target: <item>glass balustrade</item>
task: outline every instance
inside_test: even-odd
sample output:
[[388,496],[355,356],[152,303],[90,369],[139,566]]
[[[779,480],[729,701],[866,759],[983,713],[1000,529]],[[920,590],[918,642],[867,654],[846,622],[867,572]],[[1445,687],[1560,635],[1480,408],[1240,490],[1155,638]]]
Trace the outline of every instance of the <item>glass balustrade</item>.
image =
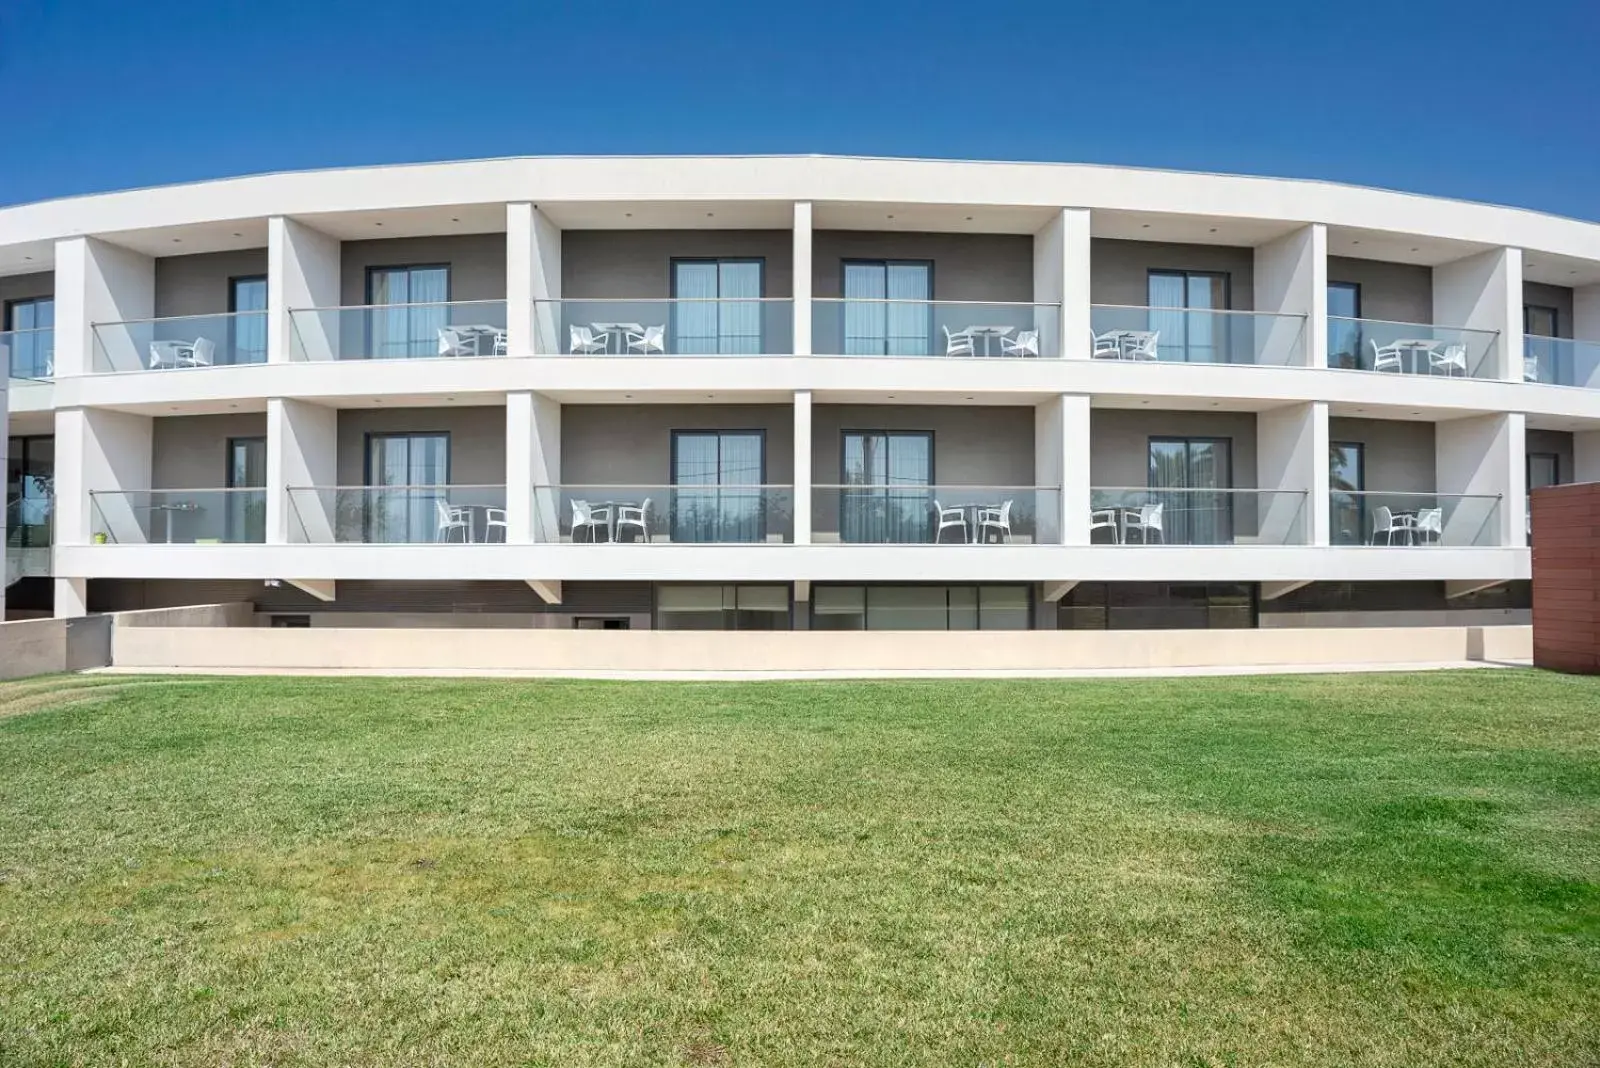
[[506,302],[502,300],[357,306],[290,310],[292,359],[308,361],[337,360],[490,357],[509,355]]
[[1093,544],[1210,546],[1215,545],[1306,545],[1306,492],[1252,489],[1129,488],[1091,488],[1090,539]]
[[709,298],[642,300],[587,299],[541,300],[534,302],[535,352],[544,355],[587,356],[635,356],[779,355],[793,352],[793,305],[790,299]]
[[1334,545],[1362,545],[1388,547],[1489,546],[1500,544],[1498,513],[1502,501],[1499,496],[1426,493],[1334,490],[1330,495],[1330,538]]
[[1140,362],[1155,362],[1277,366],[1304,366],[1307,317],[1300,315],[1246,311],[1098,305],[1091,307],[1091,358]]
[[816,485],[812,491],[812,541],[817,543],[974,545],[1060,543],[1059,513],[1060,491],[1058,487],[951,485],[840,485]]
[[1526,382],[1587,388],[1593,389],[1600,388],[1600,343],[1595,342],[1534,336],[1525,336],[1522,378]]
[[4,360],[10,379],[22,381],[45,381],[54,377],[55,332],[53,328],[39,328],[0,332],[0,355]]
[[793,541],[793,487],[784,485],[579,485],[537,486],[533,488],[533,533],[536,542],[667,544],[781,544]]
[[287,490],[290,513],[290,538],[295,542],[321,544],[485,544],[506,543],[509,534],[505,485],[416,485],[410,486],[292,487]]
[[48,576],[51,572],[51,548],[53,540],[54,499],[50,495],[11,496],[6,502],[5,557],[5,585],[9,586],[22,578]]
[[266,489],[259,488],[122,491],[90,491],[93,542],[97,544],[217,544],[264,543],[266,527]]
[[1433,325],[1337,317],[1328,318],[1328,366],[1332,368],[1412,375],[1494,379],[1497,375],[1494,356],[1500,336],[1495,332]]
[[207,368],[265,363],[267,352],[267,313],[258,311],[93,324],[93,371],[104,373]]
[[1049,304],[849,299],[812,299],[812,352],[817,355],[848,356],[1002,358],[1059,357],[1060,306]]

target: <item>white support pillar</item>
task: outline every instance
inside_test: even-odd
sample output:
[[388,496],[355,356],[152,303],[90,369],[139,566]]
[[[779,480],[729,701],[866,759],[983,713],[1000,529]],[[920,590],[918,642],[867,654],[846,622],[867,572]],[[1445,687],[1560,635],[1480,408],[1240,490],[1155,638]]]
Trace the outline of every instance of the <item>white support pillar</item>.
[[[269,397],[267,404],[267,540],[268,544],[331,543],[336,535],[337,437],[338,410],[306,401]],[[289,489],[297,490],[291,499]]]
[[813,461],[813,396],[811,391],[796,391],[793,398],[793,497],[792,504],[793,542],[798,545],[810,544],[812,540]]
[[53,612],[55,618],[74,618],[88,615],[87,600],[87,579],[80,578],[56,577],[54,581]]
[[561,274],[562,231],[533,203],[515,202],[507,205],[507,308],[508,346],[511,357],[560,354],[560,305],[551,302],[562,299]]
[[[1330,542],[1329,475],[1329,411],[1325,402],[1294,404],[1261,412],[1257,415],[1257,484],[1260,490],[1282,492],[1261,494],[1255,503],[1258,540],[1263,544],[1302,544],[1326,547]],[[1242,511],[1249,503],[1240,501]]]
[[[518,394],[526,399],[527,414],[514,416],[509,412],[510,396],[508,400],[508,449],[526,450],[525,480],[519,484],[513,483],[515,466],[508,457],[508,492],[527,497],[530,503],[530,517],[525,540],[543,542],[559,542],[562,499],[562,404],[541,393]],[[525,420],[527,425],[526,437],[515,443],[509,438],[513,417],[520,424]],[[514,526],[509,534],[517,540]],[[521,425],[515,428],[520,436]]]
[[1034,235],[1034,302],[1040,305],[1060,305],[1053,330],[1041,314],[1041,356],[1088,359],[1091,350],[1087,340],[1090,330],[1090,212],[1086,209],[1064,208]]
[[1521,413],[1500,413],[1449,420],[1436,424],[1436,487],[1439,494],[1464,494],[1500,497],[1491,517],[1489,502],[1475,499],[1457,502],[1444,498],[1444,543],[1455,545],[1483,544],[1509,546],[1526,546],[1526,521],[1525,416]]
[[1600,283],[1573,288],[1573,337],[1578,341],[1600,342]]
[[145,367],[145,354],[140,352],[132,332],[103,331],[97,347],[93,324],[144,320],[154,316],[154,259],[95,238],[77,237],[56,242],[55,279],[55,376],[59,378],[105,371],[133,371]]
[[1063,394],[1038,403],[1035,408],[1035,486],[1050,488],[1040,490],[1036,518],[1036,539],[1043,544],[1088,545],[1091,504],[1090,438],[1091,412],[1089,398],[1083,395]]
[[[56,412],[55,541],[63,545],[89,545],[97,528],[119,543],[136,543],[144,540],[148,513],[137,510],[135,498],[115,495],[115,491],[145,492],[151,488],[153,418],[104,409],[67,408]],[[90,493],[101,493],[91,502]]]
[[[1433,272],[1433,316],[1435,325],[1496,332],[1498,337],[1489,358],[1492,362],[1480,373],[1486,378],[1522,382],[1523,332],[1522,308],[1523,304],[1522,251],[1514,248],[1499,248],[1434,267]],[[1475,359],[1478,353],[1469,346],[1469,360]]]
[[1574,462],[1573,482],[1600,482],[1600,430],[1593,431],[1581,431],[1573,433],[1574,447]]
[[[339,351],[340,321],[336,309],[340,303],[341,244],[338,240],[291,218],[276,216],[269,218],[268,243],[268,318],[267,329],[268,363],[279,363],[297,359],[324,360],[337,358]],[[303,313],[291,320],[290,310],[327,309],[318,315]]]
[[793,355],[812,355],[812,343],[813,221],[813,206],[811,202],[795,202],[793,211],[792,292]]
[[1327,288],[1326,226],[1313,223],[1254,249],[1254,311],[1277,314],[1284,317],[1257,319],[1253,335],[1256,364],[1323,367],[1327,364],[1326,292]]

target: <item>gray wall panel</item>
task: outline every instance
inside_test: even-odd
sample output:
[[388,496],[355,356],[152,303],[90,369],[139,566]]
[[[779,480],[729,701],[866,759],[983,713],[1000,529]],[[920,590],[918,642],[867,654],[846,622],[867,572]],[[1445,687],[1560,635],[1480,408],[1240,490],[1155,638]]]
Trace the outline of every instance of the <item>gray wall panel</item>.
[[261,412],[221,415],[161,417],[154,418],[152,428],[152,489],[204,489],[225,487],[227,472],[227,442],[230,438],[266,436],[266,416]]
[[1351,442],[1364,444],[1365,484],[1368,492],[1411,492],[1430,493],[1436,491],[1435,428],[1432,423],[1373,419],[1331,418],[1329,433],[1330,443]]
[[793,236],[791,231],[731,230],[613,230],[596,231],[572,230],[561,233],[562,297],[570,299],[663,299],[671,297],[671,261],[675,258],[764,258],[764,296],[772,298],[792,297],[792,266]]
[[562,410],[561,429],[562,480],[567,485],[603,484],[647,486],[661,486],[671,484],[671,443],[673,430],[763,430],[766,438],[766,483],[787,486],[793,481],[793,408],[787,405],[703,405],[564,405]]
[[506,297],[506,242],[504,233],[492,233],[342,242],[341,248],[341,303],[346,306],[367,304],[366,276],[368,268],[416,265],[448,265],[450,269],[450,301],[487,300],[504,301]]
[[1523,288],[1523,304],[1555,308],[1557,312],[1557,337],[1573,338],[1573,293],[1572,288],[1525,281]]
[[1230,307],[1236,310],[1253,310],[1254,249],[1245,247],[1148,242],[1096,238],[1091,241],[1091,302],[1097,304],[1143,306],[1149,303],[1148,275],[1151,270],[1162,269],[1226,273],[1229,277]]
[[266,248],[157,258],[154,267],[154,316],[161,317],[223,314],[229,311],[231,277],[266,276],[268,267]]
[[1572,432],[1531,429],[1526,432],[1525,444],[1527,453],[1552,453],[1558,456],[1558,475],[1562,483],[1573,482],[1575,473],[1574,440]]
[[824,298],[843,297],[842,262],[848,259],[879,260],[927,260],[933,262],[933,299],[940,301],[978,301],[1028,303],[1033,301],[1033,238],[1029,235],[846,231],[823,231],[813,234],[813,297]]
[[1093,408],[1091,416],[1090,482],[1094,487],[1146,487],[1149,481],[1149,439],[1153,437],[1203,437],[1231,439],[1232,488],[1257,488],[1256,417],[1255,413],[1135,410]]
[[1327,268],[1328,282],[1357,283],[1360,287],[1361,317],[1369,319],[1416,323],[1433,323],[1433,290],[1432,271],[1430,267],[1353,258],[1329,256]]
[[439,432],[450,434],[450,477],[452,484],[492,486],[504,484],[506,465],[506,414],[503,406],[444,408],[346,409],[338,411],[337,446],[337,475],[340,486],[362,486],[365,478],[365,438],[368,433]]

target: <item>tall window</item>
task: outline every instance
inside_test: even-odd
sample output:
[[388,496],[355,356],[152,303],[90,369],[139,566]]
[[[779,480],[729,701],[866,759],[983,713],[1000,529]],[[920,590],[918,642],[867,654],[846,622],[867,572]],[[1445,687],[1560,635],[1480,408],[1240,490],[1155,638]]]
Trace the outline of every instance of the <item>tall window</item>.
[[1329,282],[1326,289],[1328,325],[1328,366],[1347,369],[1359,369],[1361,365],[1362,330],[1360,326],[1361,304],[1360,286],[1356,283],[1340,282]]
[[844,431],[842,439],[841,463],[840,538],[846,542],[873,543],[908,543],[928,540],[933,529],[930,520],[931,488],[933,477],[933,437],[931,432],[907,431]]
[[1161,360],[1213,363],[1230,361],[1227,315],[1205,313],[1225,310],[1229,307],[1228,275],[1220,273],[1152,270],[1148,277],[1149,328],[1159,332],[1158,353]]
[[1525,356],[1532,360],[1530,369],[1535,379],[1544,383],[1571,382],[1570,366],[1571,360],[1570,346],[1564,349],[1555,339],[1559,336],[1558,309],[1551,307],[1524,304]]
[[438,504],[443,499],[441,488],[449,484],[449,435],[445,433],[388,433],[367,435],[367,448],[365,505],[363,514],[365,541],[382,543],[435,541],[439,530]]
[[1559,455],[1552,453],[1541,453],[1531,452],[1527,454],[1526,463],[1527,487],[1529,491],[1539,488],[1560,484],[1560,472]]
[[54,376],[53,355],[54,300],[50,296],[13,301],[7,304],[4,329],[17,332],[11,337],[9,376],[16,378],[48,378]]
[[267,353],[267,279],[263,276],[235,277],[230,280],[230,312],[237,313],[230,320],[230,339],[231,362],[235,364],[252,364],[265,362]]
[[656,591],[656,624],[659,629],[706,630],[782,630],[790,628],[790,589],[786,586],[717,585],[699,586],[660,585]]
[[368,311],[369,355],[375,358],[434,357],[438,352],[440,329],[448,325],[450,269],[447,265],[370,268],[367,275],[367,304],[376,306]]
[[765,510],[760,487],[764,480],[764,434],[758,431],[674,431],[672,442],[672,470],[671,541],[676,542],[757,542],[765,539]]
[[1348,442],[1332,442],[1329,448],[1330,517],[1332,536],[1334,544],[1353,545],[1362,544],[1365,538],[1366,521],[1364,469],[1364,444]]
[[812,591],[812,628],[818,630],[1025,630],[1031,628],[1030,593],[1026,586],[817,586]]
[[1524,305],[1524,330],[1527,335],[1553,338],[1559,336],[1558,327],[1558,309],[1551,307],[1532,305]]
[[845,261],[843,265],[843,352],[849,355],[927,356],[937,351],[933,346],[932,263],[909,261]]
[[672,295],[674,299],[671,324],[672,352],[679,354],[719,354],[752,355],[764,352],[763,325],[764,261],[759,259],[682,260],[672,262]]
[[[257,490],[266,487],[266,439],[261,437],[231,438],[227,444],[226,486],[235,490]],[[265,493],[231,493],[227,495],[226,540],[231,543],[257,543],[265,541]]]
[[1194,545],[1231,544],[1232,537],[1231,453],[1231,440],[1202,438],[1151,438],[1149,442],[1149,487],[1158,491],[1153,497],[1162,510],[1160,537],[1168,543]]
[[54,441],[51,436],[9,437],[6,464],[6,545],[14,547],[44,547],[50,544],[51,517],[53,508]]

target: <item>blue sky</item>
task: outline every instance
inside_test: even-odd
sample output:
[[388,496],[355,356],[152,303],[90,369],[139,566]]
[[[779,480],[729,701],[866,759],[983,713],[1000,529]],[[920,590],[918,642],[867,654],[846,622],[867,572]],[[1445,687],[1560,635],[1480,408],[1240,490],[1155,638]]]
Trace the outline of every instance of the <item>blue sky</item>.
[[1094,162],[1334,179],[1600,217],[1600,2],[1584,0],[1513,4],[1483,0],[1350,0],[1309,4],[1288,0],[1127,0],[1107,3],[905,0],[774,4],[769,0],[426,0],[0,0],[0,85],[10,149],[0,173],[0,203],[268,170],[525,154],[823,153]]

